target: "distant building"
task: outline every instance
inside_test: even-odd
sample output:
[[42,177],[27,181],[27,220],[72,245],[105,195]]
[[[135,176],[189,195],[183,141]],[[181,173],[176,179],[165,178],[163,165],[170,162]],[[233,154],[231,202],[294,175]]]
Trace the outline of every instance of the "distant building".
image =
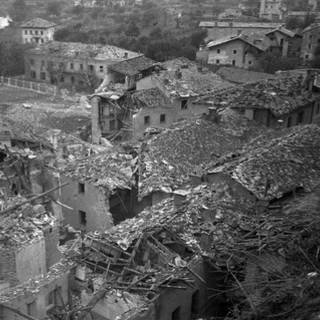
[[283,17],[283,15],[286,10],[282,3],[282,0],[261,0],[260,3],[260,10],[259,17],[262,19],[266,19],[270,20],[279,19],[281,20]]
[[200,28],[208,30],[208,35],[205,41],[207,42],[217,40],[229,36],[237,36],[240,32],[250,34],[250,33],[265,32],[270,31],[280,26],[282,23],[276,23],[254,22],[238,22],[232,21],[228,22],[220,21],[202,21],[199,25]]
[[314,53],[317,46],[319,45],[320,41],[320,33],[319,35],[320,29],[320,25],[318,22],[317,24],[313,24],[303,30],[302,35],[301,57],[306,63],[314,58]]
[[210,64],[223,65],[228,64],[233,66],[247,69],[252,66],[256,65],[258,56],[265,51],[257,44],[256,44],[254,39],[252,39],[246,35],[239,34],[238,36],[230,36],[213,41],[209,42],[205,48],[197,52],[197,60]]
[[101,83],[108,73],[108,66],[112,64],[138,57],[144,55],[113,46],[97,44],[88,44],[52,41],[41,45],[28,51],[25,56],[25,75],[26,79],[34,80],[54,84],[63,84],[71,86],[82,86],[92,84],[96,81]]
[[22,42],[25,43],[36,43],[40,44],[45,42],[52,41],[53,39],[55,28],[58,25],[55,23],[53,23],[40,18],[36,18],[31,20],[30,20],[20,25],[20,27],[22,30]]

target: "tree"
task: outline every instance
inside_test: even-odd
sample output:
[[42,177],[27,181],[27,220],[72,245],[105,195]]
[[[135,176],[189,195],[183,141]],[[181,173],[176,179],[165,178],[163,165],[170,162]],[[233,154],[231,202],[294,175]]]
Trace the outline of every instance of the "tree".
[[47,13],[48,15],[52,15],[59,16],[61,14],[62,10],[61,3],[59,2],[51,1],[53,2],[49,2],[47,6]]
[[9,10],[9,14],[11,18],[12,18],[14,22],[19,22],[23,20],[26,17],[27,13],[27,7],[25,1],[26,0],[15,0]]
[[295,17],[290,17],[286,22],[286,28],[290,30],[294,30],[302,27],[303,23],[299,18]]
[[140,30],[134,21],[131,21],[128,25],[125,31],[125,34],[127,37],[131,37],[132,41],[135,37],[136,39],[140,34]]

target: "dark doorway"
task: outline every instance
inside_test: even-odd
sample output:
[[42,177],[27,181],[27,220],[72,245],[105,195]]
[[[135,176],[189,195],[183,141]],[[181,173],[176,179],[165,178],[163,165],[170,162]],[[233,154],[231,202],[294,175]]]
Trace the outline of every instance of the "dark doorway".
[[179,307],[173,311],[172,314],[171,320],[180,320],[180,307]]

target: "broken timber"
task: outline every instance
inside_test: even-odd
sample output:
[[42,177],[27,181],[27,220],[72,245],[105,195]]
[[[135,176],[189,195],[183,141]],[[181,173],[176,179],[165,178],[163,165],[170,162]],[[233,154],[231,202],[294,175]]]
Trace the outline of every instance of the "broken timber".
[[5,213],[15,209],[25,204],[33,201],[47,194],[63,187],[70,183],[68,182],[67,182],[63,184],[53,188],[32,198],[31,198],[20,203],[12,206],[2,211],[0,211],[0,215],[4,214]]
[[37,319],[32,316],[26,314],[20,311],[20,310],[10,306],[8,306],[4,304],[0,303],[0,307],[1,307],[5,308],[17,314],[26,319],[31,320],[39,320]]

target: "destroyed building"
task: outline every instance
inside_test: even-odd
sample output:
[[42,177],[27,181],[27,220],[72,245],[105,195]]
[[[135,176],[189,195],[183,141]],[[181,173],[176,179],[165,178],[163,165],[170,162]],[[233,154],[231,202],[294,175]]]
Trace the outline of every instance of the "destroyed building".
[[139,196],[146,205],[156,204],[164,198],[170,196],[173,191],[180,188],[180,186],[195,180],[196,181],[201,180],[201,167],[203,168],[212,161],[239,148],[246,142],[265,131],[266,129],[250,121],[231,110],[225,108],[218,116],[217,120],[209,117],[205,117],[190,119],[177,123],[166,129],[161,133],[152,135],[151,138],[146,137],[144,142],[141,147],[139,161],[140,165],[139,173]]
[[149,127],[166,127],[173,123],[177,118],[176,110],[173,105],[170,99],[165,96],[158,88],[151,88],[149,89],[136,91],[131,93],[129,92],[119,96],[112,92],[106,93],[97,93],[92,95],[90,100],[92,108],[92,141],[97,144],[101,144],[101,137],[113,141],[122,141],[141,136]]
[[60,195],[64,223],[69,224],[75,228],[86,231],[105,230],[125,219],[133,216],[131,186],[136,184],[133,175],[136,167],[135,160],[132,156],[120,151],[112,151],[95,154],[84,158],[80,157],[68,162],[59,172],[60,178],[59,177],[60,184],[67,183]]
[[319,100],[319,96],[318,89],[314,87],[315,76],[311,71],[304,75],[297,76],[293,75],[288,77],[284,76],[257,82],[257,83],[245,85],[241,92],[240,96],[229,106],[243,113],[248,118],[254,120],[267,126],[273,128],[281,126],[285,127],[289,127],[297,125],[313,123],[314,118],[320,113]]
[[237,190],[234,194],[245,194],[250,198],[253,196],[258,200],[269,202],[301,189],[312,190],[314,181],[318,179],[320,172],[319,151],[320,153],[320,130],[318,126],[314,125],[306,125],[304,126],[297,126],[286,132],[268,141],[267,139],[252,141],[245,146],[242,151],[228,155],[214,163],[212,168],[207,169],[207,180],[211,183],[219,183],[223,182],[229,184],[233,190]]

